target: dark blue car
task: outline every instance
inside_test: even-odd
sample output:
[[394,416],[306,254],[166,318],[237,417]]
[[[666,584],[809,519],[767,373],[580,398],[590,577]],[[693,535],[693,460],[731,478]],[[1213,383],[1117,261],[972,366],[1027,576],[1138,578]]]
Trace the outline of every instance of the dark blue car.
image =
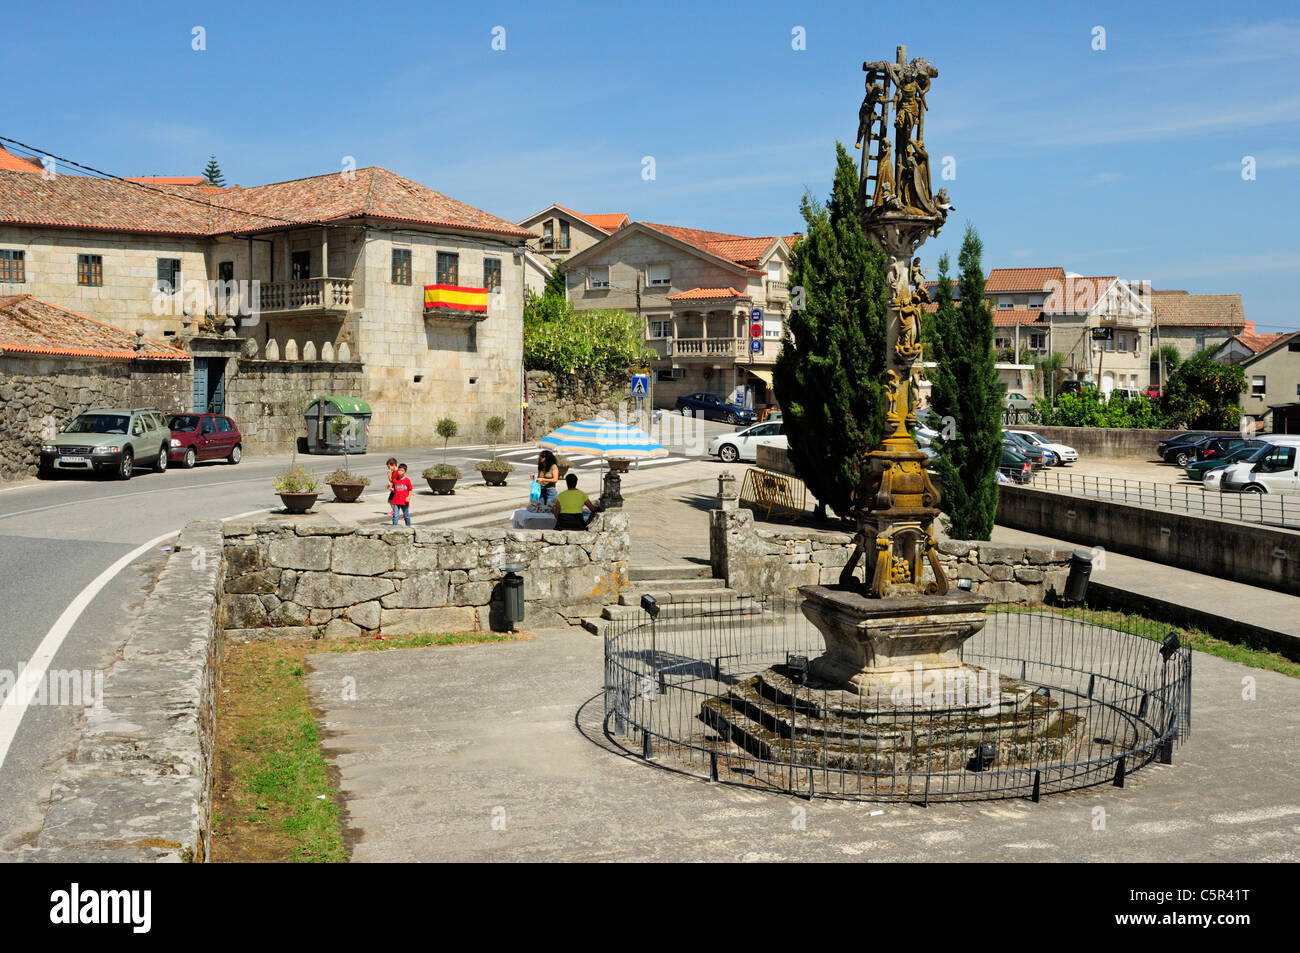
[[752,423],[758,419],[755,412],[739,405],[727,402],[719,395],[704,392],[680,396],[676,399],[675,408],[685,417],[699,416],[705,419],[720,420],[734,425]]

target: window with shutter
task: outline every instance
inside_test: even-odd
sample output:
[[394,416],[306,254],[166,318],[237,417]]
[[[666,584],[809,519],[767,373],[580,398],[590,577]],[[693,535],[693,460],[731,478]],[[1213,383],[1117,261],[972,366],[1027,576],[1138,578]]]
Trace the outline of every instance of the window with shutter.
[[459,258],[458,254],[438,252],[437,256],[436,283],[446,285],[459,285],[458,271],[459,267]]

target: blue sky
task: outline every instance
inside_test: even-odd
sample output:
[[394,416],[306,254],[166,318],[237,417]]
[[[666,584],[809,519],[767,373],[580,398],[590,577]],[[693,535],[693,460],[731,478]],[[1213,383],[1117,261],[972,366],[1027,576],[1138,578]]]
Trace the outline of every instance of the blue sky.
[[[928,271],[941,251],[955,252],[967,221],[985,240],[985,266],[1058,266],[1084,274],[1113,274],[1195,292],[1239,292],[1261,332],[1300,326],[1293,301],[1300,246],[1295,223],[1300,167],[1300,12],[1285,3],[916,4],[905,16],[903,4],[684,3],[624,4],[263,3],[14,4],[5,13],[7,46],[0,71],[7,92],[0,133],[117,174],[197,174],[215,152],[229,183],[256,184],[337,170],[348,155],[360,166],[380,165],[514,221],[556,201],[584,212],[627,211],[633,218],[747,234],[802,231],[797,204],[803,191],[828,192],[836,138],[852,146],[865,60],[891,59],[899,42],[938,66],[925,131],[931,157],[954,156],[957,178],[945,183],[958,210],[922,254]],[[191,49],[196,25],[205,30],[206,50]],[[1241,177],[1245,156],[1255,157],[1256,178]],[[655,157],[655,179],[641,177],[645,156]],[[505,50],[493,50],[493,28],[504,27]],[[803,27],[806,49],[792,49],[794,27]],[[1095,26],[1105,29],[1105,50],[1093,50]]]

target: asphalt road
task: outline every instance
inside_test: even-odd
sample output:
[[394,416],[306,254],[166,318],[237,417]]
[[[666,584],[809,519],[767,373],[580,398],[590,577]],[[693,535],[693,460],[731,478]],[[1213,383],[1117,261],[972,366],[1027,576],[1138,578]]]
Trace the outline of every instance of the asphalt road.
[[[271,477],[290,462],[289,454],[257,458],[246,455],[240,465],[202,464],[190,471],[170,467],[163,475],[139,469],[129,482],[76,474],[0,487],[0,675],[0,695],[8,695],[14,680],[63,614],[105,570],[140,546],[168,533],[115,574],[86,604],[49,664],[51,671],[102,671],[116,658],[177,534],[189,520],[230,518],[280,506],[270,486]],[[29,704],[0,766],[0,850],[11,850],[31,841],[39,831],[52,782],[62,761],[75,749],[84,715],[81,697],[76,704]],[[708,438],[735,429],[722,423],[677,420],[670,420],[663,438],[672,456],[660,466],[703,457]],[[414,473],[443,460],[442,450],[425,447],[375,451],[348,459],[352,469],[382,486],[385,460],[390,454],[409,464]],[[481,447],[451,447],[445,460],[467,472],[489,454]],[[529,470],[536,450],[519,445],[501,448],[503,454],[523,470]],[[343,462],[341,457],[299,457],[321,476]]]

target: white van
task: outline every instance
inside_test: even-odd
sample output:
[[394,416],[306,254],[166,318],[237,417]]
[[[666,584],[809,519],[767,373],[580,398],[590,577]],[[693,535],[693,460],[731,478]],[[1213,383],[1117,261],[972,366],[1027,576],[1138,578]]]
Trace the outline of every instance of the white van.
[[1268,493],[1300,493],[1300,435],[1263,435],[1258,438],[1267,444],[1245,461],[1228,466],[1223,471],[1219,486],[1225,491]]

